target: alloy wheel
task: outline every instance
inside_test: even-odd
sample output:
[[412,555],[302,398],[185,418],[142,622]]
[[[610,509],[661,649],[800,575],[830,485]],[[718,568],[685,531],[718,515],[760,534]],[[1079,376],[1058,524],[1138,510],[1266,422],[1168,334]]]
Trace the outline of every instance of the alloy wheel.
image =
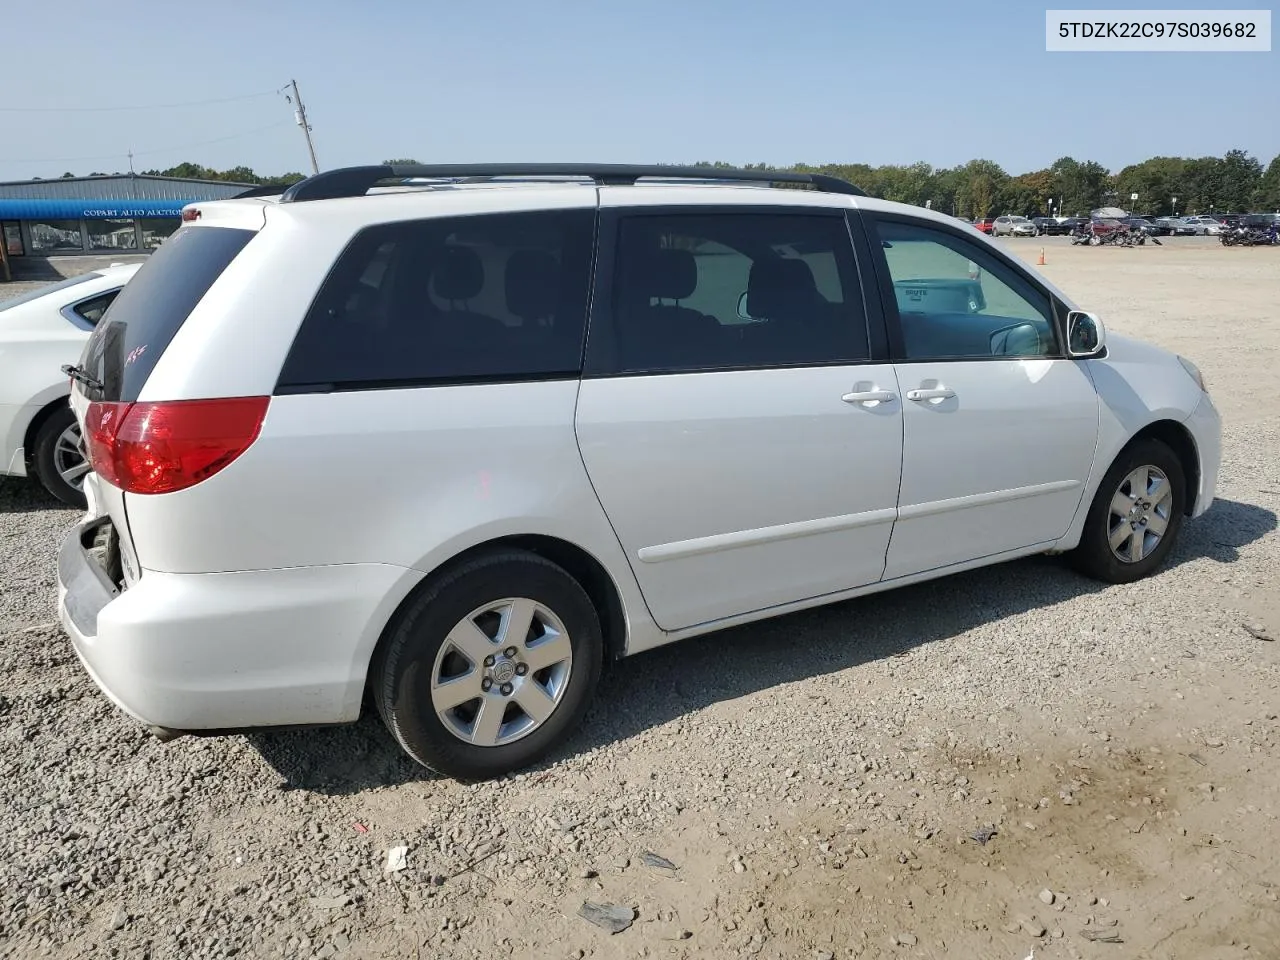
[[431,704],[447,731],[467,743],[484,747],[500,746],[526,737],[550,718],[565,694],[573,667],[573,650],[569,635],[561,620],[546,606],[528,598],[507,598],[480,607],[461,620],[449,633],[436,656],[431,675]]
[[83,488],[85,477],[92,469],[81,451],[81,434],[78,424],[73,423],[59,435],[54,445],[53,460],[55,469],[64,482],[78,491]]
[[1114,557],[1125,563],[1137,563],[1151,555],[1161,542],[1170,522],[1173,503],[1173,490],[1167,475],[1157,467],[1145,464],[1134,469],[1123,479],[1111,500],[1108,525],[1108,541]]

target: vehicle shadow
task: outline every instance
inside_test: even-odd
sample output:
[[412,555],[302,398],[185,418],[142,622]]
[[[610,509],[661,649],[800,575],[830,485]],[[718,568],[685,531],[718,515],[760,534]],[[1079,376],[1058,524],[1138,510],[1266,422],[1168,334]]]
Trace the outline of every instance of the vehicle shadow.
[[[738,698],[766,688],[827,675],[960,634],[974,627],[1109,589],[1105,585],[1078,575],[1058,558],[1040,556],[994,566],[710,634],[650,651],[617,663],[605,675],[593,707],[579,733],[538,766],[524,772],[533,775],[563,759],[636,734],[724,700]],[[251,743],[284,780],[283,787],[339,795],[435,777],[405,757],[369,705],[361,720],[352,726],[250,735]],[[1165,571],[1195,561],[1234,562],[1240,549],[1276,529],[1276,514],[1255,505],[1219,499],[1203,517],[1184,525],[1177,549]]]
[[0,513],[20,514],[42,512],[53,510],[71,511],[75,510],[54,497],[31,477],[0,477]]

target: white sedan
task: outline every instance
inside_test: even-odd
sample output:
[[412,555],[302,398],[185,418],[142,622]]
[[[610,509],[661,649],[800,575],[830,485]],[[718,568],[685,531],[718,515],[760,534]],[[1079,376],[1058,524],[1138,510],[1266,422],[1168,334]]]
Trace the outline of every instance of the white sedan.
[[1183,218],[1183,223],[1193,228],[1196,235],[1202,235],[1206,236],[1219,234],[1222,230],[1222,224],[1215,218],[1208,216],[1193,216]]
[[90,468],[81,451],[79,427],[67,402],[70,380],[60,367],[76,363],[92,330],[140,263],[117,264],[45,286],[15,298],[0,299],[0,474],[20,477],[34,475],[51,494],[70,505],[84,507],[83,480]]

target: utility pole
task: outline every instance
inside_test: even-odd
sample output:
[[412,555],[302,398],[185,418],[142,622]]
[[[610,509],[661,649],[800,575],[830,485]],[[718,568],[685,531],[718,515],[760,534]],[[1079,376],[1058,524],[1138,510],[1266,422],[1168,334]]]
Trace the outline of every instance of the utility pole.
[[291,80],[293,95],[296,106],[295,115],[297,123],[303,130],[310,156],[313,174],[319,174],[319,169],[311,136],[311,127],[307,121],[305,109],[296,80]]

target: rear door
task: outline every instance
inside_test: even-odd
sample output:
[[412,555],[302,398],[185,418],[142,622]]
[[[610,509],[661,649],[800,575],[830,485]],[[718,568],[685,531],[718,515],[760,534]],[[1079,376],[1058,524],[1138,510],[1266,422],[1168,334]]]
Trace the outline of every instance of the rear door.
[[868,321],[848,226],[841,210],[816,207],[625,207],[635,190],[602,190],[600,264],[576,419],[578,440],[589,474],[657,624],[671,631],[879,581],[896,512],[902,437],[902,410],[892,366],[885,361],[883,327]]

